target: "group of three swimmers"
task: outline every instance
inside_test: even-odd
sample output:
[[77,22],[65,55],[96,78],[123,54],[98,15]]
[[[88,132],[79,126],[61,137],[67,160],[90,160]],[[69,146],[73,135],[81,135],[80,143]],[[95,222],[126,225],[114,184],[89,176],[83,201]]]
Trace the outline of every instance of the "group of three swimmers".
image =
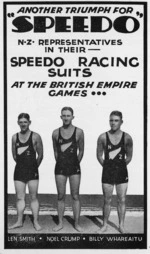
[[[124,225],[125,215],[125,201],[128,184],[128,178],[127,165],[132,159],[133,144],[131,136],[120,129],[123,122],[122,117],[122,113],[119,111],[112,111],[110,115],[110,130],[107,132],[100,135],[97,142],[97,158],[99,162],[103,167],[102,180],[102,186],[104,198],[103,217],[103,226],[96,233],[102,233],[106,231],[111,207],[111,202],[114,186],[116,186],[116,191],[118,199],[119,232],[126,233]],[[61,111],[61,117],[63,124],[60,128],[54,130],[52,135],[54,154],[56,160],[55,173],[55,177],[58,196],[58,208],[57,206],[59,223],[52,230],[56,232],[63,228],[63,219],[65,208],[65,195],[67,178],[69,178],[71,195],[73,203],[74,227],[78,232],[83,232],[79,222],[81,206],[79,196],[79,191],[81,175],[80,163],[82,159],[84,151],[84,134],[83,130],[73,125],[74,113],[72,107],[64,107]],[[25,207],[25,203],[26,185],[28,184],[30,198],[31,200],[30,206],[33,214],[33,223],[35,230],[39,231],[41,228],[38,221],[39,209],[39,203],[37,197],[39,178],[38,168],[43,158],[43,147],[42,140],[39,134],[31,131],[29,127],[31,123],[29,114],[21,113],[18,117],[18,123],[20,127],[20,132],[12,136],[12,151],[13,157],[16,163],[14,175],[14,181],[17,199],[16,205],[17,209],[17,222],[8,229],[12,229],[24,226],[23,225],[23,215]]]

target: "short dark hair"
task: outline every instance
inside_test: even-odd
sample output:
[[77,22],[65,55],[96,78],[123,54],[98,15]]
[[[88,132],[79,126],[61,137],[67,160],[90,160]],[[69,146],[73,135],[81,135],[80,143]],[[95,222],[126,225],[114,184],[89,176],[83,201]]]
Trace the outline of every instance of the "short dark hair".
[[62,111],[69,110],[72,114],[73,116],[74,112],[73,109],[70,107],[63,107],[61,110],[61,114],[62,112]]
[[21,118],[25,118],[29,121],[30,121],[30,117],[28,113],[20,113],[18,117],[18,122]]
[[114,115],[119,116],[122,121],[123,115],[122,117],[122,112],[118,111],[112,111],[110,114],[110,116]]

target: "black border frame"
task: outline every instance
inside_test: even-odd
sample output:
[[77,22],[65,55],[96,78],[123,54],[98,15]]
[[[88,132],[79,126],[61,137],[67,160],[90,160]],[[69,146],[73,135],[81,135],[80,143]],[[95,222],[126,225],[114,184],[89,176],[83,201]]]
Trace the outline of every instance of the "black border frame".
[[[4,15],[3,22],[3,32],[4,36],[3,40],[4,46],[4,52],[3,56],[4,60],[4,192],[5,196],[4,201],[4,248],[7,249],[58,249],[88,249],[92,248],[96,249],[136,249],[138,248],[143,249],[147,249],[147,116],[148,118],[147,109],[147,103],[148,99],[147,92],[147,2],[117,1],[88,1],[84,2],[83,0],[79,2],[77,1],[68,1],[64,2],[58,1],[42,1],[44,2],[39,1],[35,2],[31,1],[13,1],[3,2],[3,11]],[[35,245],[33,244],[29,245],[23,247],[23,243],[18,244],[10,242],[8,242],[8,236],[15,236],[19,234],[7,234],[7,190],[8,186],[7,181],[7,172],[8,168],[7,157],[8,142],[7,135],[7,117],[8,113],[7,108],[7,12],[7,5],[22,5],[46,5],[67,5],[78,4],[76,5],[84,4],[99,5],[97,4],[120,5],[143,5],[144,9],[144,18],[143,41],[143,51],[144,55],[143,64],[143,74],[144,78],[143,82],[144,88],[143,99],[144,131],[143,135],[144,145],[144,198],[144,234],[128,234],[127,237],[143,237],[143,242],[138,244],[136,243],[136,248],[132,243],[128,242],[125,247],[121,242],[116,244],[115,242],[108,247],[107,243],[103,243],[101,247],[95,242],[94,244],[84,241],[85,247],[82,243],[77,246],[76,242],[72,243],[69,242],[66,247],[66,243],[61,243],[58,248],[58,243],[54,243],[51,247],[41,243],[38,238]],[[73,236],[79,236],[88,238],[90,235],[82,234],[73,234]],[[35,234],[36,238],[37,237],[49,236],[44,234]],[[24,236],[33,236],[33,234],[24,234]],[[60,235],[52,235],[55,236],[63,236],[64,234],[59,234]],[[119,236],[117,235],[113,234],[106,236]],[[93,236],[97,236],[97,234],[90,234]],[[71,235],[66,234],[64,235],[69,236]],[[101,236],[105,236],[107,235],[99,235]],[[103,244],[106,244],[104,248]]]

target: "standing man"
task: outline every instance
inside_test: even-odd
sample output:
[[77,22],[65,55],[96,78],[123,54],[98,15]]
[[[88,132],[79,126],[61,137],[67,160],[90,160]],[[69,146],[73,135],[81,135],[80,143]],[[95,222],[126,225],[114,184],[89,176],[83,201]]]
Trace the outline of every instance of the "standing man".
[[82,159],[84,151],[84,134],[82,130],[72,125],[72,121],[74,118],[73,109],[69,107],[64,107],[61,111],[61,118],[63,123],[62,127],[55,130],[52,135],[53,142],[54,154],[56,160],[55,173],[55,177],[58,194],[58,212],[59,224],[52,229],[57,232],[63,228],[63,218],[65,207],[65,199],[66,185],[67,179],[69,176],[71,194],[73,202],[73,210],[75,222],[75,229],[81,233],[82,230],[79,224],[80,210],[79,190],[80,184],[81,173],[80,168],[80,163]]
[[38,168],[43,158],[43,148],[42,141],[40,135],[30,130],[29,127],[31,123],[29,115],[25,113],[21,113],[18,117],[18,124],[21,130],[18,134],[13,135],[12,140],[12,153],[13,157],[16,162],[16,165],[14,175],[14,181],[17,199],[17,213],[18,217],[17,221],[14,225],[9,227],[9,229],[12,229],[24,226],[23,225],[23,214],[25,207],[25,201],[26,185],[28,185],[30,198],[31,198],[31,208],[33,215],[33,220],[34,228],[38,231],[42,229],[38,222],[39,204],[37,197],[38,188],[39,180]]
[[[124,228],[125,210],[126,210],[125,205],[126,194],[128,185],[128,177],[127,166],[132,158],[133,143],[130,135],[124,132],[120,129],[123,122],[122,117],[122,113],[118,111],[113,111],[110,115],[110,125],[111,129],[107,132],[100,135],[98,139],[97,146],[97,158],[99,162],[103,167],[102,180],[102,186],[104,198],[103,219],[103,227],[97,233],[101,233],[107,230],[107,226],[108,220],[110,214],[112,194],[113,194],[114,184],[116,187],[116,191],[118,199],[118,209],[119,225],[119,229],[121,233],[126,233]],[[104,154],[104,160],[103,157],[103,152]]]

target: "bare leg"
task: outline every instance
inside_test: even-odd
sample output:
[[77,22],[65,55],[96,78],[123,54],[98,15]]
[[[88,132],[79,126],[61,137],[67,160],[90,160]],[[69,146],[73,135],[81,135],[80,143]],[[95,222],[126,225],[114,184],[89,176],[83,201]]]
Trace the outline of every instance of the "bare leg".
[[39,180],[32,180],[28,182],[28,183],[29,192],[31,200],[31,204],[30,204],[33,216],[33,219],[34,227],[37,231],[41,230],[41,227],[38,222],[39,208],[39,203],[37,197],[38,188]]
[[107,229],[108,219],[110,214],[111,206],[111,202],[113,190],[114,186],[110,184],[102,184],[103,193],[104,197],[104,201],[103,214],[103,224],[102,228],[96,233],[102,233],[106,231]]
[[119,184],[116,186],[116,190],[118,199],[118,209],[119,225],[119,229],[121,233],[126,233],[124,226],[125,214],[126,210],[125,201],[126,195],[128,184],[129,183],[122,183],[124,184]]
[[80,211],[81,209],[79,197],[79,191],[80,181],[81,175],[76,174],[78,175],[73,175],[69,177],[70,182],[70,186],[71,192],[73,203],[73,210],[75,222],[75,229],[80,232],[82,232],[83,231],[79,224]]
[[16,208],[17,206],[17,217],[18,215],[17,221],[14,225],[10,226],[9,229],[13,229],[15,228],[22,227],[23,225],[23,214],[25,207],[25,194],[26,184],[20,181],[16,181],[15,182],[14,181],[15,187],[17,199]]
[[55,228],[54,226],[53,231],[57,231],[56,232],[62,229],[63,227],[63,219],[65,207],[65,199],[66,185],[67,177],[62,175],[56,175],[55,177],[57,189],[58,195],[58,215],[59,223]]

